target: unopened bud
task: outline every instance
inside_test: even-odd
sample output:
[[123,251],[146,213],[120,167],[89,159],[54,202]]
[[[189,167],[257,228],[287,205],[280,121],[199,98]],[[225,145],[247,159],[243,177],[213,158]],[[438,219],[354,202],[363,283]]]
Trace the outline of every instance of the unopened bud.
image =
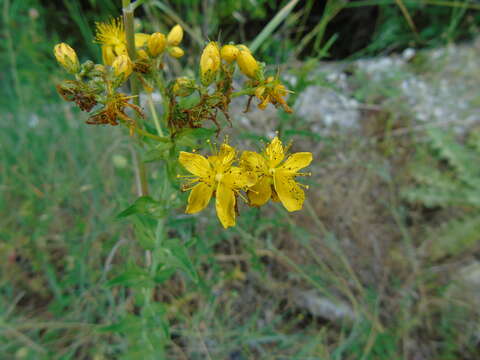
[[150,35],[149,34],[141,33],[135,33],[134,37],[135,41],[135,46],[137,49],[143,47],[148,41],[150,37]]
[[54,54],[58,62],[69,72],[73,74],[77,73],[79,71],[80,67],[79,61],[77,56],[75,50],[65,43],[58,43],[54,48]]
[[171,30],[167,36],[167,43],[170,45],[175,45],[173,46],[179,45],[182,40],[183,36],[183,30],[181,26],[177,24]]
[[191,95],[195,90],[195,81],[184,77],[179,77],[181,78],[177,78],[172,88],[174,95],[184,97]]
[[114,61],[112,65],[114,72],[115,76],[123,76],[124,80],[128,78],[132,72],[133,70],[133,64],[128,56],[129,55],[119,55]]
[[200,63],[200,70],[201,80],[204,85],[208,86],[215,78],[220,68],[220,52],[217,43],[212,41],[205,47],[201,56]]
[[245,51],[241,50],[237,57],[237,63],[242,73],[251,78],[254,79],[257,77],[257,71],[259,70],[259,66],[257,62],[250,52]]
[[239,53],[239,49],[236,46],[232,45],[224,45],[221,49],[221,58],[228,62],[229,63],[231,63],[236,60],[237,57]]
[[179,47],[175,46],[170,48],[169,49],[168,51],[171,56],[175,58],[179,58],[183,56],[184,54],[184,50]]
[[251,50],[245,45],[243,44],[239,44],[235,46],[241,51],[245,51],[251,54]]
[[159,32],[156,32],[151,35],[148,41],[148,50],[151,56],[154,57],[158,56],[158,55],[164,51],[166,44],[166,39],[165,35]]
[[141,49],[137,51],[137,58],[140,59],[145,60],[143,59],[148,59],[148,55],[146,51],[142,49]]

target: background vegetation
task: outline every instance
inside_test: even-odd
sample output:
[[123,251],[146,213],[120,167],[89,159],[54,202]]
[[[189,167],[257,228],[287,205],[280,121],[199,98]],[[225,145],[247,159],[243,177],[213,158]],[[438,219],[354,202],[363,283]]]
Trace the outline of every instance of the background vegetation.
[[[398,115],[396,105],[385,100],[395,97],[395,86],[373,87],[348,65],[352,59],[396,54],[409,47],[429,49],[475,38],[480,24],[480,5],[475,1],[399,0],[251,1],[221,0],[146,1],[138,13],[140,29],[164,31],[179,21],[187,31],[185,64],[194,70],[205,38],[255,44],[257,57],[281,65],[282,73],[296,75],[292,105],[311,84],[328,87],[327,73],[311,71],[327,65],[319,60],[340,60],[357,84],[356,95],[373,110],[381,100],[382,110],[364,112],[361,130],[312,131],[312,124],[298,115],[275,114],[276,130],[261,119],[251,128],[235,121],[236,144],[264,137],[267,131],[279,130],[284,138],[294,140],[294,150],[314,152],[315,163],[304,211],[290,215],[274,204],[262,210],[244,208],[238,226],[224,232],[212,212],[193,217],[184,215],[181,207],[168,221],[171,238],[190,243],[189,253],[200,280],[194,283],[186,267],[154,291],[162,321],[147,331],[154,335],[168,332],[172,342],[165,343],[163,334],[144,349],[142,318],[156,314],[138,314],[134,299],[137,285],[128,282],[128,272],[145,260],[131,228],[115,217],[135,199],[129,138],[115,128],[85,126],[83,115],[61,101],[53,86],[64,76],[51,55],[54,43],[66,41],[83,57],[99,57],[99,47],[91,41],[95,22],[120,14],[120,1],[75,1],[1,0],[0,120],[0,359],[142,359],[152,352],[175,359],[480,359],[478,306],[480,279],[478,262],[480,225],[480,137],[475,124],[462,133],[446,128],[403,132],[401,136],[392,136],[392,129],[409,129],[414,120]],[[432,70],[420,54],[412,62],[415,71],[424,73]],[[160,175],[152,164],[152,189]],[[276,14],[284,15],[281,22],[270,23]]]

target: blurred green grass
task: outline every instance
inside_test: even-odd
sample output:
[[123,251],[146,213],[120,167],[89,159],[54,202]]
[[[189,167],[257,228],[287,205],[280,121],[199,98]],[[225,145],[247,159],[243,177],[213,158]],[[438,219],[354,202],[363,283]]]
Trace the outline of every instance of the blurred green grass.
[[[322,165],[340,177],[353,168],[354,176],[344,185],[355,190],[363,183],[367,190],[356,197],[345,197],[360,214],[371,190],[380,188],[384,197],[374,204],[381,220],[352,221],[359,229],[345,229],[335,214],[322,209],[321,199],[329,192],[343,194],[328,178],[313,177],[310,185],[333,186],[312,192],[312,199],[302,214],[291,216],[275,205],[266,210],[244,210],[237,228],[221,232],[212,211],[199,218],[173,217],[169,224],[174,235],[187,240],[194,235],[199,239],[190,252],[204,280],[201,289],[179,274],[157,296],[167,303],[174,345],[169,346],[170,359],[401,359],[413,354],[436,359],[475,359],[479,357],[474,328],[460,331],[475,315],[466,304],[449,303],[446,299],[447,286],[443,273],[431,271],[431,264],[420,263],[414,243],[419,240],[407,225],[407,209],[392,189],[398,185],[387,158],[367,144],[339,136],[326,139],[321,151]],[[130,228],[113,217],[135,198],[128,137],[118,129],[86,126],[82,114],[61,102],[53,86],[64,76],[56,64],[50,51],[57,41],[69,41],[90,56],[99,56],[95,45],[91,43],[92,23],[98,18],[105,18],[120,7],[113,1],[90,1],[83,9],[75,2],[43,3],[35,0],[2,2],[1,82],[0,161],[0,358],[37,359],[120,359],[133,343],[120,332],[100,332],[98,326],[113,323],[135,311],[132,292],[122,287],[106,287],[106,281],[128,264],[143,260]],[[480,24],[477,13],[467,7],[475,3],[456,0],[457,6],[428,7],[426,2],[404,2],[419,33],[415,35],[395,1],[369,1],[370,6],[381,4],[374,34],[363,48],[347,45],[349,26],[335,25],[357,3],[327,0],[327,12],[314,1],[304,1],[282,22],[274,35],[265,38],[257,52],[266,59],[287,61],[294,54],[317,59],[330,55],[343,58],[386,53],[412,45],[436,46],[471,36]],[[228,0],[204,13],[201,1],[148,2],[142,19],[161,29],[172,25],[178,17],[190,25],[193,37],[239,36],[236,41],[253,40],[271,18],[272,9],[280,10],[288,1],[237,2]],[[313,299],[327,299],[329,304],[349,304],[354,319],[326,319],[299,305],[304,289],[314,289]],[[388,222],[389,237],[378,247],[388,252],[384,263],[367,239],[377,221]],[[304,150],[316,143],[316,138],[301,135],[298,129],[304,125],[280,119],[282,133],[294,134]],[[350,249],[340,241],[345,238],[355,240]],[[362,161],[372,166],[369,170],[355,165]],[[339,152],[348,159],[338,163]],[[299,82],[297,93],[307,84]],[[192,39],[192,49],[200,49]],[[251,23],[254,34],[246,31]]]

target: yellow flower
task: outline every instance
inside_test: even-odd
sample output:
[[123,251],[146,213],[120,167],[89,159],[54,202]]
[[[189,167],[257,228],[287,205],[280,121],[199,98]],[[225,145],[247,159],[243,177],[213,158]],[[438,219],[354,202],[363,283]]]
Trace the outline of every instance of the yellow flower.
[[215,78],[220,68],[220,52],[217,43],[212,41],[213,42],[209,42],[203,51],[200,60],[200,70],[201,80],[204,85],[208,86]]
[[181,48],[177,46],[175,46],[170,48],[169,47],[168,51],[171,56],[175,58],[179,58],[183,56],[184,54],[184,50]]
[[167,42],[169,45],[173,45],[175,46],[179,45],[183,38],[183,29],[180,25],[176,24],[171,30],[167,36]]
[[240,50],[240,51],[237,57],[237,63],[242,73],[249,77],[253,79],[257,79],[257,73],[259,69],[259,67],[258,63],[250,52],[245,50]]
[[216,209],[217,215],[224,228],[227,228],[235,225],[235,219],[236,199],[239,191],[255,184],[256,180],[255,174],[250,171],[245,171],[238,167],[232,166],[236,156],[235,148],[223,143],[218,154],[210,156],[207,158],[201,155],[181,151],[179,157],[179,162],[193,175],[187,185],[191,191],[188,200],[188,205],[186,209],[186,213],[191,214],[196,213],[204,209],[208,204],[212,196],[215,196]]
[[259,154],[255,152],[247,151],[243,152],[241,159],[241,167],[248,171],[254,171],[258,177],[258,181],[254,186],[249,188],[247,194],[251,206],[260,206],[264,204],[271,198],[274,200],[278,198],[286,209],[291,212],[302,209],[305,196],[304,191],[299,187],[302,185],[296,182],[295,177],[308,174],[297,172],[310,164],[313,158],[311,152],[301,152],[292,154],[284,162],[285,156],[285,149],[277,136],[266,147],[263,154]]
[[123,80],[125,80],[129,77],[133,70],[133,64],[128,55],[119,55],[114,61],[112,65],[112,67],[114,71],[115,76],[123,76]]
[[75,50],[65,43],[58,43],[54,48],[54,54],[58,62],[69,72],[73,74],[79,72],[80,67],[79,61]]
[[166,44],[166,38],[164,34],[159,32],[156,32],[151,35],[148,41],[148,49],[151,56],[155,57],[157,56],[164,51]]
[[231,63],[236,60],[237,56],[238,56],[239,50],[235,45],[224,45],[221,49],[221,58],[228,62],[229,63]]
[[[117,56],[123,55],[127,55],[127,48],[126,35],[122,19],[121,18],[117,18],[104,23],[100,22],[96,22],[96,37],[95,39],[97,43],[102,44],[102,58],[105,65],[112,65]],[[149,39],[150,35],[142,33],[135,33],[135,45],[137,50],[145,45]]]

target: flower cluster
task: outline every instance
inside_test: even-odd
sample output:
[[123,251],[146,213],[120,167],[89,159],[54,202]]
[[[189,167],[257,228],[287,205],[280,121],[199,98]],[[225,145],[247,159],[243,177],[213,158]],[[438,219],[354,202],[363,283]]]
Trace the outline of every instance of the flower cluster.
[[[128,20],[128,37],[122,18],[96,24],[96,43],[101,44],[103,64],[96,64],[90,60],[80,63],[75,50],[65,43],[55,45],[54,54],[58,62],[74,79],[65,80],[57,85],[57,90],[64,99],[76,103],[81,110],[90,113],[86,124],[103,125],[125,125],[131,135],[138,133],[146,151],[152,150],[156,153],[163,153],[156,147],[171,149],[165,162],[175,161],[175,150],[184,145],[181,140],[190,129],[203,127],[207,121],[214,122],[218,134],[222,129],[218,114],[223,114],[226,121],[230,123],[229,106],[234,97],[247,96],[246,112],[254,98],[258,101],[258,108],[262,110],[271,104],[288,112],[292,112],[285,99],[290,92],[280,81],[279,77],[266,74],[265,64],[257,61],[249,48],[242,44],[221,44],[213,40],[206,44],[200,57],[197,78],[182,76],[175,78],[165,74],[169,67],[165,62],[166,57],[181,58],[185,53],[180,46],[184,35],[181,25],[174,25],[168,34],[157,32],[152,34],[134,33],[132,21]],[[233,226],[238,212],[237,199],[242,198],[251,206],[259,207],[271,200],[280,202],[289,211],[296,211],[302,208],[305,196],[302,185],[296,181],[296,177],[309,174],[298,172],[312,162],[312,154],[306,151],[286,156],[287,149],[276,136],[261,152],[245,151],[240,155],[233,147],[225,143],[210,156],[205,157],[194,152],[180,151],[178,161],[192,174],[183,189],[191,191],[186,212],[191,214],[199,212],[207,206],[211,198],[215,197],[216,208],[218,217],[225,228]],[[141,119],[145,117],[137,97],[142,89],[149,94],[157,88],[163,103],[162,123],[156,113],[152,95],[148,97],[155,128]],[[233,81],[237,69],[245,78],[238,90]],[[131,84],[132,95],[122,93],[127,78]],[[154,128],[158,134],[151,133]]]
[[237,160],[237,153],[235,149],[226,143],[222,144],[219,151],[207,157],[194,153],[180,152],[179,161],[192,175],[184,186],[185,191],[191,190],[188,200],[186,213],[192,214],[203,210],[208,204],[212,196],[215,196],[216,212],[220,221],[225,228],[235,225],[235,216],[238,211],[237,200],[242,190],[246,193],[249,205],[258,207],[265,204],[270,199],[281,202],[284,207],[290,212],[300,210],[303,205],[305,195],[301,187],[308,187],[297,182],[295,177],[310,174],[298,172],[303,168],[308,166],[312,160],[312,152],[301,152],[292,154],[286,158],[286,149],[276,136],[265,148],[263,152],[244,151],[240,157],[238,166],[233,166]]
[[[184,56],[184,51],[178,46],[181,42],[183,38],[183,30],[181,26],[177,24],[171,30],[167,36],[159,32],[154,33],[150,35],[143,33],[136,33],[134,37],[135,38],[136,56],[140,59],[156,58],[166,49],[169,54],[173,57],[178,58]],[[102,45],[102,55],[104,64],[113,66],[116,58],[123,55],[127,55],[127,41],[123,23],[121,18],[117,18],[105,23],[96,23],[97,32],[96,33],[96,42]]]

